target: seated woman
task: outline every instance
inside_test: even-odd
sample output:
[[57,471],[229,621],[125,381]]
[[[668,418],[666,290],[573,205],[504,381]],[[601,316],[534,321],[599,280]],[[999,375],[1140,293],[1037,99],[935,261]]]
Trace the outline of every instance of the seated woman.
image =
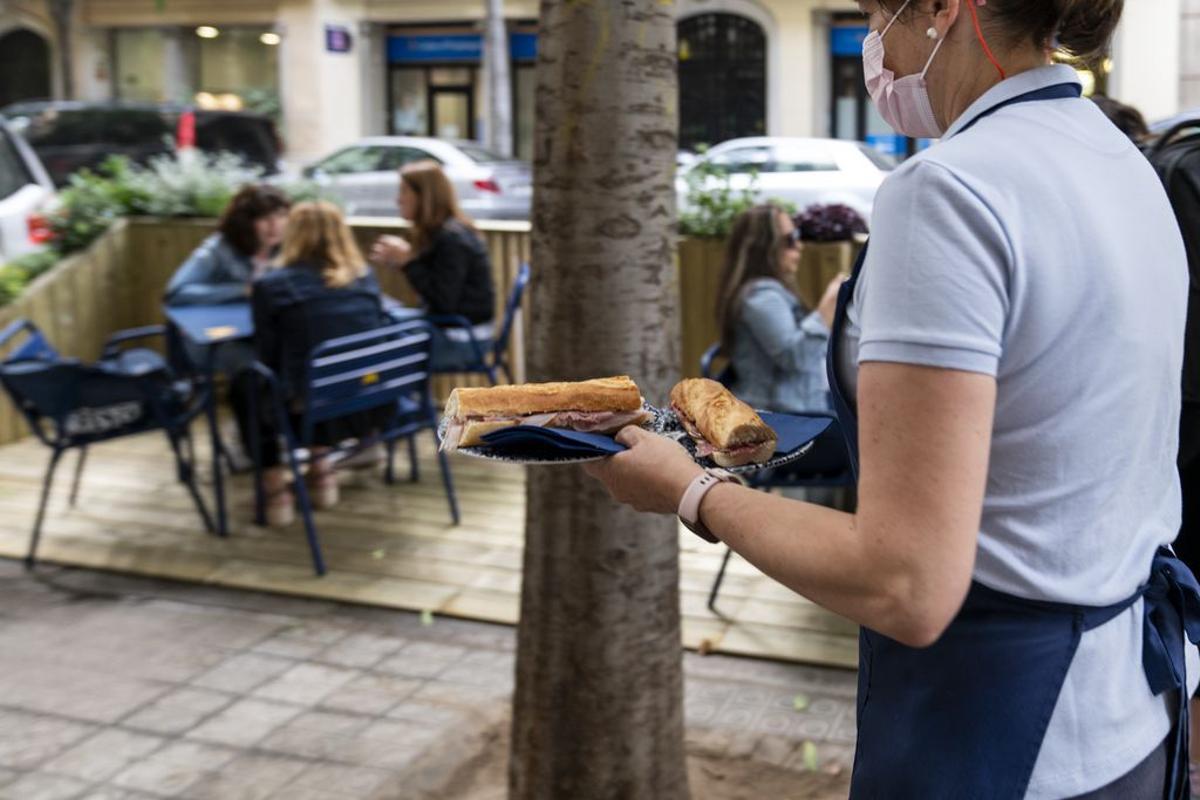
[[[491,339],[495,302],[495,292],[490,261],[484,242],[459,207],[453,186],[438,164],[432,161],[422,161],[402,167],[399,203],[401,215],[412,223],[412,243],[395,236],[381,236],[371,250],[371,261],[376,264],[401,269],[430,315],[461,315],[473,325],[472,334],[485,345]],[[478,360],[465,329],[449,328],[436,329],[431,369],[448,373],[462,368]]]
[[249,297],[251,280],[267,270],[279,247],[291,202],[278,188],[264,185],[246,185],[234,196],[222,214],[217,231],[205,239],[178,269],[168,284],[164,298],[167,306],[211,305],[242,301]]
[[761,205],[744,212],[735,222],[727,245],[717,309],[722,349],[735,373],[731,391],[756,408],[784,412],[825,411],[831,409],[825,359],[841,278],[830,282],[815,312],[807,310],[790,287],[800,263],[800,242],[797,230],[787,212],[774,205]]
[[[313,348],[324,341],[377,328],[390,323],[383,310],[380,289],[368,268],[338,207],[326,202],[299,203],[288,216],[280,259],[283,266],[254,281],[251,297],[257,358],[276,372],[289,412],[298,415],[306,363]],[[314,507],[327,509],[338,502],[338,485],[331,460],[321,454],[347,439],[366,437],[386,426],[395,410],[381,407],[315,425],[313,457],[307,479]],[[268,525],[288,525],[294,517],[294,495],[288,487],[288,470],[281,464],[277,431],[271,416],[264,413],[260,439],[260,463],[269,468],[264,473]]]
[[[230,201],[219,220],[216,232],[206,238],[176,271],[166,287],[164,302],[169,306],[215,305],[248,301],[252,280],[269,269],[271,261],[278,252],[291,203],[290,199],[278,189],[269,185],[251,184],[241,188]],[[232,377],[229,393],[242,441],[248,440],[249,377],[237,374],[255,359],[254,347],[248,342],[236,341],[223,344],[213,352],[215,371]],[[203,367],[208,354],[205,349],[185,341],[182,348],[195,368]],[[228,448],[239,469],[247,467],[249,462],[234,448]]]

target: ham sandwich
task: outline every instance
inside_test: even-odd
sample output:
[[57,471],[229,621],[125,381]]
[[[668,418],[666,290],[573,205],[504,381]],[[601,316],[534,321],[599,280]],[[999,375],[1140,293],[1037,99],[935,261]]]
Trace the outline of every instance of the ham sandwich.
[[452,391],[445,409],[445,416],[449,421],[440,448],[444,451],[453,451],[459,448],[484,445],[483,436],[500,429],[521,425],[560,428],[592,433],[613,434],[628,425],[642,425],[654,418],[644,407],[644,400],[638,387],[627,375],[583,381],[474,388],[458,388]]
[[671,406],[685,430],[695,443],[697,457],[711,457],[721,467],[734,467],[766,462],[774,455],[777,443],[777,435],[751,407],[737,398],[718,382],[706,379],[685,379],[673,388],[670,396]]

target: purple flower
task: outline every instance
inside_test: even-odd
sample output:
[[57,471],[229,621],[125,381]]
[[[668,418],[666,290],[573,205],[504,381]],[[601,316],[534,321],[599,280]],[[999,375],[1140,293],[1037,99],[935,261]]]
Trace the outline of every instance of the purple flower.
[[855,234],[867,232],[867,226],[864,220],[854,209],[842,204],[816,204],[806,208],[795,217],[794,222],[801,233],[802,240],[817,242],[834,242],[851,240]]

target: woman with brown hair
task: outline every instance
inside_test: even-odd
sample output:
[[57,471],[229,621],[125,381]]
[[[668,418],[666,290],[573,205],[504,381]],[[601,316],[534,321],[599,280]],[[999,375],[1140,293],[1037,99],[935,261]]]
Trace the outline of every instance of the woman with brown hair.
[[[400,170],[400,194],[398,199],[401,215],[412,224],[412,243],[398,236],[381,236],[372,248],[370,256],[374,264],[400,269],[431,315],[458,315],[470,321],[475,339],[486,342],[491,339],[495,305],[495,292],[490,261],[485,244],[467,216],[460,210],[453,186],[438,164],[432,161],[421,161],[406,166]],[[439,371],[453,371],[477,360],[467,332],[459,328],[436,329],[430,368]]]
[[711,541],[720,540],[786,586],[860,625],[856,753],[851,798],[1131,799],[1187,797],[1187,699],[1200,673],[1200,584],[1169,547],[1180,526],[1181,491],[1176,470],[1188,273],[1183,241],[1162,185],[1142,155],[1083,94],[1077,72],[1052,58],[1057,50],[1089,61],[1103,56],[1123,10],[1120,0],[858,0],[870,31],[862,47],[866,87],[883,118],[903,135],[941,139],[891,172],[876,194],[870,243],[840,293],[828,363],[832,395],[858,481],[857,510],[847,513],[757,492],[699,467],[676,442],[633,427],[618,434],[627,451],[587,468],[616,498],[643,511],[678,514],[684,525]]
[[[381,327],[387,323],[378,286],[367,266],[339,209],[328,202],[299,203],[289,214],[280,257],[281,267],[254,281],[251,299],[258,359],[276,372],[289,411],[298,411],[297,403],[303,387],[305,365],[313,348],[324,341]],[[331,460],[319,457],[324,450],[348,439],[363,438],[387,424],[393,411],[384,407],[317,424],[313,436],[316,445],[308,477],[310,493],[315,507],[328,508],[338,501],[338,485]],[[288,525],[294,517],[294,496],[287,486],[288,470],[280,464],[277,432],[269,415],[264,415],[260,441],[259,462],[267,467],[264,477],[269,525]]]
[[721,333],[721,347],[733,371],[731,389],[744,400],[757,408],[786,412],[830,410],[825,360],[840,278],[831,282],[814,312],[805,307],[791,287],[800,264],[801,250],[800,234],[789,215],[778,206],[767,204],[748,209],[736,219],[727,242],[717,312]]
[[267,270],[279,247],[291,202],[283,192],[272,186],[254,184],[242,187],[229,202],[218,223],[217,231],[205,239],[178,269],[168,284],[165,294],[165,301],[168,306],[209,305],[243,301],[248,297],[252,279]]

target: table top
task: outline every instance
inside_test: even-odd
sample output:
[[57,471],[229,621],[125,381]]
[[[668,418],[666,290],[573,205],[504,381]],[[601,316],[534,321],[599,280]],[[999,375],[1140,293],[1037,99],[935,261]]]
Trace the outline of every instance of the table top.
[[255,332],[249,303],[230,303],[218,305],[200,305],[165,307],[163,312],[167,318],[181,333],[187,340],[200,345],[210,345],[233,340],[251,338]]
[[[240,302],[216,305],[197,305],[164,307],[164,314],[186,339],[198,345],[210,345],[253,337],[254,326],[249,303]],[[384,304],[388,313],[396,322],[422,317],[426,314],[422,309],[407,307],[394,301]]]

